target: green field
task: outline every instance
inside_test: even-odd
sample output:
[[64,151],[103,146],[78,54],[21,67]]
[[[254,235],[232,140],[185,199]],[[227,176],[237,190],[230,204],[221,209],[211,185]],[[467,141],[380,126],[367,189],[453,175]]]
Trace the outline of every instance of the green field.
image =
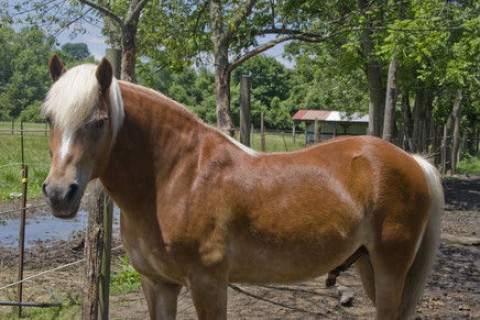
[[[291,132],[279,133],[268,133],[268,131],[265,135],[265,152],[279,152],[292,151],[305,148],[305,138],[304,134],[296,134],[296,142],[294,146]],[[254,133],[251,139],[252,143],[251,145],[252,149],[259,151],[261,150],[261,133]],[[234,137],[239,140],[238,134]]]
[[[0,132],[0,200],[11,199],[14,193],[20,194],[22,192],[21,143],[21,135],[17,132],[13,135],[10,133]],[[48,151],[48,137],[43,133],[38,132],[34,133],[28,132],[24,132],[24,163],[29,166],[28,198],[37,198],[41,197],[41,186],[48,173],[50,158]],[[24,130],[44,130],[45,124],[25,124]],[[11,123],[0,122],[0,130],[11,129]],[[19,130],[20,124],[15,122],[15,128]]]

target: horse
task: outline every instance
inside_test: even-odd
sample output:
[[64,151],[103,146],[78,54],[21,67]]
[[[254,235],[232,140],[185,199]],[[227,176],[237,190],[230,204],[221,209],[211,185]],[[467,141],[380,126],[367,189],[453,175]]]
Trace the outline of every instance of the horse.
[[42,111],[51,127],[49,142],[52,166],[42,187],[44,197],[54,216],[66,219],[74,217],[88,182],[98,177],[121,211],[121,239],[140,278],[151,319],[176,319],[177,300],[181,287],[188,286],[199,319],[227,319],[227,291],[229,283],[263,284],[268,283],[289,284],[325,275],[358,252],[354,262],[359,271],[364,289],[376,308],[376,319],[406,319],[413,315],[438,249],[443,193],[440,175],[424,157],[409,154],[389,143],[371,136],[339,137],[299,151],[280,153],[260,153],[244,146],[225,134],[201,121],[180,104],[153,90],[112,77],[112,66],[105,57],[98,65],[83,65],[67,70],[55,54],[48,63],[53,82],[42,106]]

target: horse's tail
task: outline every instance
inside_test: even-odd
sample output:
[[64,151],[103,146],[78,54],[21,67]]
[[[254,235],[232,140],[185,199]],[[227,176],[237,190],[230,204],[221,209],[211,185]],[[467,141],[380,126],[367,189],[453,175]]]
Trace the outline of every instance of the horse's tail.
[[435,167],[422,157],[418,155],[414,155],[413,157],[421,167],[426,177],[431,195],[431,200],[429,216],[425,231],[413,263],[409,270],[405,281],[401,305],[401,315],[400,319],[410,319],[413,315],[417,303],[423,296],[423,292],[427,279],[429,273],[434,263],[437,250],[439,245],[440,233],[441,213],[444,205],[444,196],[440,174]]

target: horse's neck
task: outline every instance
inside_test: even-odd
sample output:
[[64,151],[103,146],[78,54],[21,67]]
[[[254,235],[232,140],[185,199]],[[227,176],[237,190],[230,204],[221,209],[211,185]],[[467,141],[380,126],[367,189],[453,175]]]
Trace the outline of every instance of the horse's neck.
[[101,178],[102,182],[120,207],[124,206],[128,207],[141,205],[137,200],[144,199],[147,206],[155,203],[156,192],[157,186],[161,184],[162,180],[167,180],[173,169],[183,157],[193,155],[205,127],[186,111],[175,105],[169,105],[172,101],[154,95],[152,100],[148,98],[149,91],[143,92],[142,96],[134,96],[131,87],[127,90],[123,90],[125,113],[125,118],[116,139],[105,174]]

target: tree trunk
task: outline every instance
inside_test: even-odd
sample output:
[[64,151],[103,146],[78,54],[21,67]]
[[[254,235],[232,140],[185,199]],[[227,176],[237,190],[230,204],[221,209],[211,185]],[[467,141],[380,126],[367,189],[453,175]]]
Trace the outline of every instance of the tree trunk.
[[392,59],[389,67],[388,76],[386,95],[385,112],[383,130],[383,139],[391,143],[392,138],[394,121],[394,112],[396,97],[396,78],[397,59]]
[[413,123],[410,105],[408,92],[404,91],[402,94],[402,101],[401,103],[404,121],[404,128],[405,144],[404,146],[407,151],[412,152],[413,152],[413,144],[412,140],[413,128]]
[[441,152],[440,171],[442,175],[445,175],[446,171],[446,167],[447,151],[447,124],[444,125],[443,135],[441,143],[441,149],[440,147]]
[[124,24],[122,27],[122,48],[121,71],[121,79],[127,81],[135,83],[137,82],[135,69],[136,63],[136,53],[137,49],[136,42],[135,38],[136,38],[138,19],[135,19],[132,23],[128,24]]
[[212,40],[214,52],[215,66],[216,73],[215,77],[216,93],[217,128],[231,135],[233,134],[233,126],[230,111],[230,74],[228,57],[229,39],[226,33],[222,17],[222,13],[220,1],[214,0],[209,2],[210,12],[209,10],[212,32]]
[[457,98],[453,107],[452,114],[454,122],[454,127],[451,156],[451,173],[454,174],[456,173],[457,156],[459,143],[459,138],[460,134],[459,133],[461,106],[463,98],[463,94],[460,88],[457,92]]
[[[362,34],[361,43],[362,51],[366,58],[365,71],[367,78],[370,96],[369,111],[369,123],[368,134],[381,137],[382,133],[383,117],[383,113],[385,106],[385,89],[382,83],[382,74],[381,63],[375,57],[373,53],[374,47],[374,43],[372,37],[373,32],[372,31],[373,27],[369,15],[365,15],[367,20],[365,27],[366,27]],[[366,0],[358,0],[359,7],[362,12],[368,10],[370,3]]]
[[230,112],[230,73],[227,67],[216,64],[216,73],[215,77],[216,91],[216,100],[217,122],[217,127],[222,131],[227,133],[231,135],[233,130],[233,126],[231,117]]
[[417,152],[420,153],[424,152],[425,138],[424,133],[426,121],[425,102],[425,98],[424,89],[423,85],[419,85],[416,91],[414,107],[414,117],[413,140],[413,152]]
[[434,135],[433,104],[433,100],[434,96],[431,93],[431,91],[427,91],[425,94],[424,106],[425,110],[425,116],[424,139],[424,144],[423,149],[425,150],[430,154],[432,151],[434,141],[433,143],[432,132]]
[[250,92],[251,82],[249,76],[242,76],[240,84],[240,142],[246,146],[250,147],[250,129],[251,125],[250,120]]

